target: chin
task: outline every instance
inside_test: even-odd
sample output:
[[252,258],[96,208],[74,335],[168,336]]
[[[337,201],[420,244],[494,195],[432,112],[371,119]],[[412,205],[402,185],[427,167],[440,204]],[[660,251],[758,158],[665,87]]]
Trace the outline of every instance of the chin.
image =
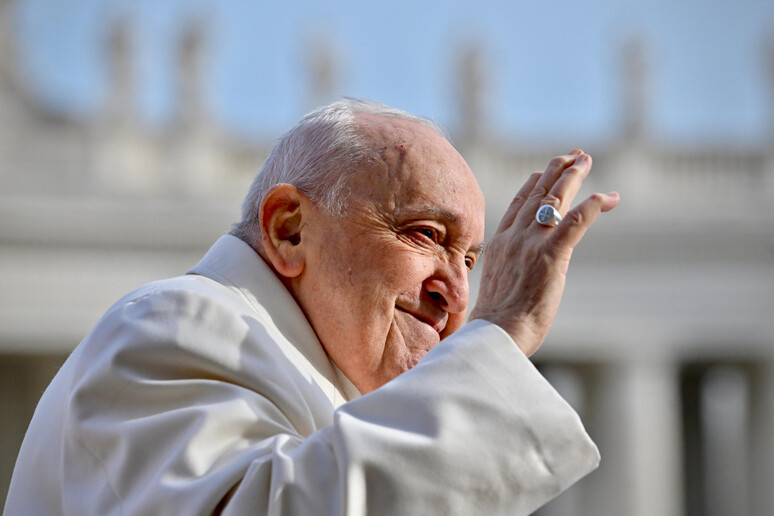
[[406,366],[404,371],[411,369],[417,365],[424,357],[429,351],[433,347],[437,344],[437,342],[424,349],[417,349],[410,351],[408,356],[406,360]]
[[407,359],[405,368],[404,372],[413,368],[419,363],[424,356],[425,356],[426,352],[417,352],[411,354]]
[[397,312],[405,317],[396,317],[391,330],[397,330],[398,335],[392,334],[393,339],[388,338],[387,350],[392,350],[394,377],[415,367],[424,357],[428,352],[440,342],[440,335],[430,326],[403,312]]

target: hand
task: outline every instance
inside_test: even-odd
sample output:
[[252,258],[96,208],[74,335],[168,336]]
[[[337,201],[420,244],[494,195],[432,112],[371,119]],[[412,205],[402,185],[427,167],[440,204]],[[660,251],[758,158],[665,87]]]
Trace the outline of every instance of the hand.
[[[512,201],[485,252],[482,277],[477,303],[469,319],[484,319],[500,326],[508,333],[528,357],[540,347],[547,334],[559,307],[572,252],[587,230],[600,214],[614,208],[620,200],[617,193],[604,194],[595,193],[573,209],[569,209],[583,181],[591,169],[591,157],[577,149],[568,154],[554,158],[543,173],[535,173],[526,182]],[[562,214],[563,220],[555,227],[541,225],[535,219],[536,211],[544,204],[551,204]]]

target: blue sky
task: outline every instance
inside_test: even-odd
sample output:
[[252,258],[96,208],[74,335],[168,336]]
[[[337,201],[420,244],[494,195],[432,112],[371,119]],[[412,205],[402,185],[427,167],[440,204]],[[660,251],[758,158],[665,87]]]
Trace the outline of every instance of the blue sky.
[[645,42],[649,64],[650,128],[659,140],[695,142],[720,141],[756,145],[765,141],[774,111],[774,49],[774,8],[771,0],[586,0],[563,0],[538,2],[393,0],[388,2],[290,0],[282,2],[253,2],[233,0],[20,0],[14,20],[31,88],[41,100],[60,110],[84,115],[97,108],[106,95],[107,83],[102,39],[110,17],[126,15],[133,19],[140,38],[137,50],[140,108],[148,123],[164,124],[173,109],[172,47],[183,21],[199,17],[211,24],[212,68],[206,79],[207,99],[221,123],[233,133],[271,138],[291,125],[306,109],[304,51],[313,34],[329,35],[341,57],[340,95],[377,99],[432,118],[449,127],[454,124],[453,79],[454,56],[463,43],[474,41],[484,49],[488,71],[487,106],[493,130],[509,137],[531,140],[564,138],[600,140],[614,138],[620,116],[619,56],[621,43],[634,36]]

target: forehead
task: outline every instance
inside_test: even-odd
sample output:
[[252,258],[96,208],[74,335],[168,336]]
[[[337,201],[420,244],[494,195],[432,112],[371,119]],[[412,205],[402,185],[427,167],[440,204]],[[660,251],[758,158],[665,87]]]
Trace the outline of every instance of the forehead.
[[353,195],[363,196],[386,212],[398,215],[420,214],[425,211],[428,215],[442,216],[462,225],[471,226],[470,230],[483,234],[484,198],[474,176],[464,160],[448,141],[431,128],[412,121],[394,117],[368,114],[360,114],[357,120],[362,134],[371,148],[364,173],[353,177]]

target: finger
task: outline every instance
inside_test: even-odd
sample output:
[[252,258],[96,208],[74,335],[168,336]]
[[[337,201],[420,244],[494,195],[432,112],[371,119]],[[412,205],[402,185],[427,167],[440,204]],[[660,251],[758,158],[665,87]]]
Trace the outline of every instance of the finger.
[[528,195],[532,191],[542,174],[541,172],[536,172],[531,175],[518,192],[511,202],[500,223],[497,230],[498,233],[504,231],[511,226],[519,210],[526,200]]
[[572,165],[582,152],[578,149],[576,149],[566,155],[555,157],[551,161],[530,193],[523,205],[524,209],[520,210],[521,216],[517,217],[520,227],[527,227],[534,219],[535,213],[546,196],[565,170]]
[[555,228],[552,237],[557,245],[554,248],[558,250],[574,248],[582,238],[589,227],[594,223],[601,213],[611,210],[619,203],[620,197],[616,192],[606,194],[595,193],[567,213],[559,225]]
[[578,158],[584,154],[582,150],[578,149],[573,149],[571,152],[565,155],[554,157],[549,163],[545,171],[537,185],[537,189],[544,188],[544,193],[547,193],[564,171],[567,168],[573,164]]
[[564,170],[547,195],[541,200],[540,205],[549,204],[558,210],[564,216],[565,212],[568,211],[574,199],[591,169],[592,165],[592,160],[590,156],[584,153],[577,157],[574,163]]

